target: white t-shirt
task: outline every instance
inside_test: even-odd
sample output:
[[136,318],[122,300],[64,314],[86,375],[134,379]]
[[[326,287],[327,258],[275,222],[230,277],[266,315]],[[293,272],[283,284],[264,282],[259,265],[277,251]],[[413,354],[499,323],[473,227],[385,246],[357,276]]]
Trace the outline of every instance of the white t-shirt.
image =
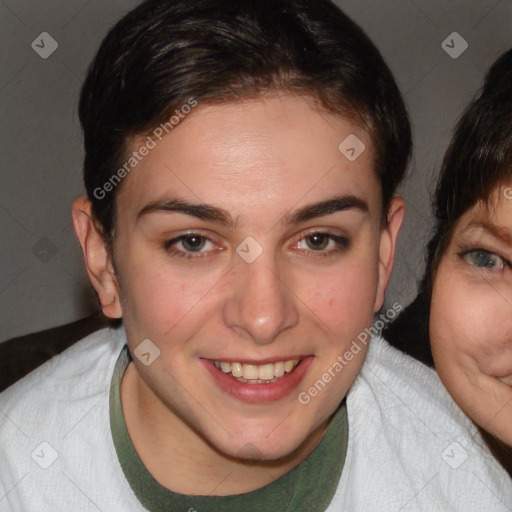
[[[433,370],[392,348],[382,338],[373,338],[361,373],[347,395],[349,438],[345,463],[336,493],[327,511],[372,512],[453,511],[476,512],[504,512],[512,510],[512,480],[485,449],[477,431],[451,400]],[[112,439],[109,417],[109,394],[114,367],[126,340],[123,328],[116,330],[104,329],[82,340],[0,394],[0,512],[80,512],[84,511],[127,512],[145,510],[132,491],[121,468]]]

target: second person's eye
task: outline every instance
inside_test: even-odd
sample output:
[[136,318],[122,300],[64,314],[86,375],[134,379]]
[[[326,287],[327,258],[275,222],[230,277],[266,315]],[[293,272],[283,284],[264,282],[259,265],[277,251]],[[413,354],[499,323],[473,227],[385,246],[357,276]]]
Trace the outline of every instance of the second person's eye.
[[485,268],[493,270],[502,270],[506,267],[507,263],[505,259],[498,255],[492,252],[482,249],[476,249],[465,252],[461,255],[462,259],[467,263],[473,266],[481,268]]

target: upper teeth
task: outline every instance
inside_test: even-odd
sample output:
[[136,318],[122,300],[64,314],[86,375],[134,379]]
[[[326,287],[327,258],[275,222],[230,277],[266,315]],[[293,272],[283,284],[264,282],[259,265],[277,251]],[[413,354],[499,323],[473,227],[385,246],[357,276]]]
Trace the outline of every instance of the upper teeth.
[[281,377],[286,373],[290,372],[296,367],[299,362],[299,358],[294,360],[282,361],[260,365],[255,365],[235,362],[213,361],[214,365],[219,369],[225,373],[231,373],[233,377],[237,377],[249,380],[270,380]]

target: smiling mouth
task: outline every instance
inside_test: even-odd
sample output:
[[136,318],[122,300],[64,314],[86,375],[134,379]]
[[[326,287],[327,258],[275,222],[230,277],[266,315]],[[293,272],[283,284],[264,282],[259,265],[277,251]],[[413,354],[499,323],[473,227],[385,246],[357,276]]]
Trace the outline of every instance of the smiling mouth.
[[280,361],[259,365],[248,364],[244,363],[219,361],[210,360],[210,363],[216,367],[220,371],[238,381],[243,383],[254,384],[270,384],[278,381],[286,375],[292,373],[297,368],[303,359],[290,359],[292,360]]

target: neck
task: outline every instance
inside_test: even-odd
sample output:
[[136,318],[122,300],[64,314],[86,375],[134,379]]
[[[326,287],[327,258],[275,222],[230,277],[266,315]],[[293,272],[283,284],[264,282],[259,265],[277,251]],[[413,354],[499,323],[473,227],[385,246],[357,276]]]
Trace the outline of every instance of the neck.
[[140,376],[134,365],[130,363],[125,371],[121,384],[121,400],[125,422],[132,442],[145,467],[160,484],[177,493],[191,495],[214,495],[221,496],[245,493],[268,485],[290,471],[304,460],[319,444],[328,425],[329,419],[324,422],[293,452],[282,459],[270,461],[246,461],[233,458],[219,451],[190,426],[168,408]]

